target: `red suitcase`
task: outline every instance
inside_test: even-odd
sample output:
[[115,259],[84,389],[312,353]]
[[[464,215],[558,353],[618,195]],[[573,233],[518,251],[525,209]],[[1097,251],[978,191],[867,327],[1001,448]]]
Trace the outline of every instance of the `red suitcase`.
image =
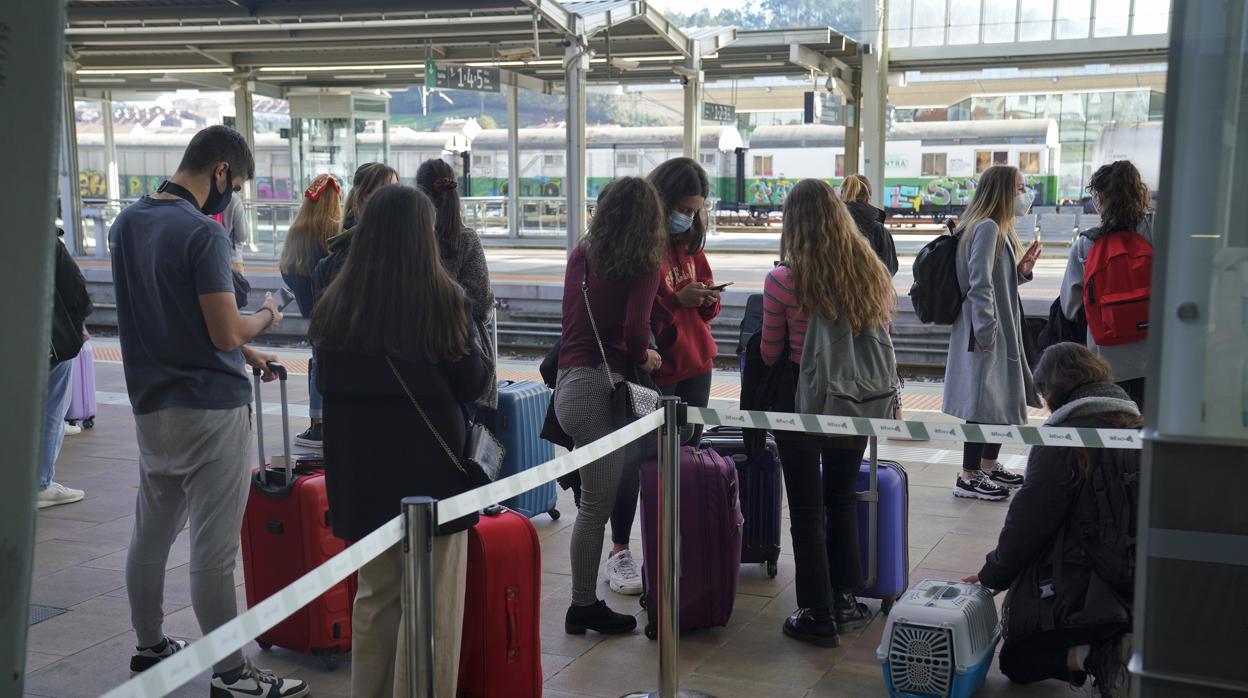
[[541,574],[540,545],[536,530],[526,516],[501,507],[493,507],[485,511],[478,524],[469,531],[467,577],[458,695],[464,698],[536,698],[542,695],[542,681],[539,617]]
[[[266,464],[263,436],[260,379],[257,371],[255,379],[256,431],[261,466],[254,471],[241,533],[243,565],[247,605],[252,607],[279,591],[346,548],[346,542],[333,536],[329,518],[326,488],[319,455],[303,454],[295,457],[292,470],[285,368],[279,364],[270,364],[280,380],[285,465],[281,469]],[[328,669],[336,668],[341,654],[351,651],[351,613],[355,592],[355,578],[353,574],[256,639],[262,649],[278,646],[295,651],[323,656]]]

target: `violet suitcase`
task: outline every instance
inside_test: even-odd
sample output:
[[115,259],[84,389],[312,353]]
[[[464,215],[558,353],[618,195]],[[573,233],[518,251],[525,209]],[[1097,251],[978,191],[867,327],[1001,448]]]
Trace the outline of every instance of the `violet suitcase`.
[[[741,511],[736,467],[732,461],[711,450],[684,446],[681,450],[680,477],[680,628],[686,630],[726,625],[731,617],[738,585],[743,521]],[[650,640],[657,638],[657,603],[652,600],[658,585],[658,512],[659,508],[658,465],[657,460],[646,460],[641,465],[641,517],[643,548],[643,578],[646,591],[641,600],[649,613],[645,633]]]
[[71,395],[70,402],[65,419],[72,424],[79,422],[84,429],[93,428],[97,405],[96,401],[95,372],[91,342],[87,341],[83,345],[79,353],[73,360],[70,388]]
[[[273,362],[272,368],[279,376],[282,401],[284,468],[266,465],[263,437],[260,378],[255,378],[257,444],[260,454],[260,467],[253,473],[241,531],[241,545],[246,598],[249,609],[276,593],[346,548],[347,542],[333,536],[329,513],[326,486],[320,454],[290,454],[285,367]],[[335,669],[342,654],[350,651],[352,607],[356,589],[356,575],[352,574],[257,638],[261,649],[276,646],[321,657],[327,669]]]
[[[554,459],[554,445],[540,437],[552,391],[543,384],[532,381],[501,381],[498,386],[498,404],[496,410],[490,410],[477,406],[478,420],[489,428],[502,444],[505,450],[500,478],[510,476]],[[558,519],[561,513],[556,509],[557,493],[554,481],[543,484],[506,501],[501,504],[530,518],[545,513],[553,519]]]
[[781,550],[782,502],[782,475],[777,446],[771,434],[766,435],[764,454],[759,458],[750,458],[746,451],[741,429],[731,427],[714,427],[703,432],[700,448],[710,448],[734,462],[737,472],[743,521],[741,564],[765,563],[768,577],[777,577],[779,555]]
[[897,462],[878,460],[878,439],[871,436],[868,460],[862,463],[858,481],[858,524],[862,565],[864,576],[862,587],[856,591],[859,596],[881,599],[881,611],[887,615],[894,602],[909,588],[908,539],[908,481],[906,472]]

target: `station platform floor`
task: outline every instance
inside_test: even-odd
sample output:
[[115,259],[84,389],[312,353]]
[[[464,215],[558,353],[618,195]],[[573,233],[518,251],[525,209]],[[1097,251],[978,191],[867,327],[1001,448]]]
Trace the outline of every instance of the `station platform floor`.
[[[134,641],[125,590],[124,563],[132,529],[138,452],[116,343],[96,340],[98,410],[94,428],[67,438],[56,468],[56,480],[87,491],[85,501],[39,512],[31,604],[64,611],[29,627],[26,695],[54,698],[94,697],[126,680]],[[686,634],[681,640],[682,686],[726,698],[753,696],[886,696],[875,652],[884,626],[880,615],[862,632],[842,638],[841,648],[823,650],[783,637],[780,623],[795,607],[793,561],[786,523],[778,576],[769,580],[761,565],[743,565],[734,615],[728,627]],[[562,618],[569,601],[571,580],[567,551],[576,509],[565,491],[558,506],[565,515],[555,522],[544,514],[533,519],[542,543],[541,638],[547,698],[610,697],[657,686],[657,645],[638,633],[622,637],[570,636],[563,633]],[[880,456],[901,461],[909,474],[909,560],[912,582],[925,578],[955,579],[978,570],[985,553],[993,548],[1008,505],[954,498],[949,491],[960,462],[960,451],[940,448],[948,444],[883,441]],[[333,698],[349,696],[350,660],[331,673],[315,658],[249,644],[245,650],[260,666],[310,681],[313,697]],[[178,536],[168,564],[165,632],[191,640],[201,636],[190,604],[187,535]],[[1070,689],[1059,681],[1022,687],[1010,684],[994,667],[980,696],[1065,696]],[[305,425],[307,392],[299,351],[278,351],[294,374],[289,386],[295,432]],[[938,418],[925,405],[939,385],[915,384],[906,391],[911,418]],[[277,451],[272,435],[281,433],[276,387],[268,387],[264,420],[270,451]],[[635,611],[645,623],[635,598],[615,595],[600,581],[600,595],[616,610]],[[208,677],[204,674],[171,695],[206,696]],[[1013,470],[1023,467],[1024,453],[1008,446],[1002,461]],[[529,363],[504,362],[503,375],[522,375]],[[241,562],[235,572],[240,609],[245,608]],[[717,391],[731,385],[732,374],[716,374]],[[639,527],[635,527],[633,551],[640,558]],[[721,395],[725,407],[736,400]]]

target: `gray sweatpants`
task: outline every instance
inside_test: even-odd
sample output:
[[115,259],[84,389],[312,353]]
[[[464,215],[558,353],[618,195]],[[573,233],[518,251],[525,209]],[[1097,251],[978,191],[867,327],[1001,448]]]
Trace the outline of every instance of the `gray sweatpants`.
[[[136,517],[126,565],[126,581],[133,625],[140,648],[159,644],[163,636],[163,600],[165,569],[171,545],[190,519],[190,587],[192,604],[201,629],[206,634],[237,615],[234,576],[235,560],[240,544],[240,529],[249,486],[252,421],[250,405],[220,410],[170,408],[136,416],[140,479],[136,503]],[[241,653],[234,653],[214,665],[216,673],[238,668],[243,662]]]
[[[571,539],[570,562],[573,580],[572,604],[580,606],[596,604],[598,569],[602,554],[605,527],[614,508],[617,491],[628,451],[618,450],[580,469],[581,481],[581,500]],[[581,447],[611,433],[613,429],[610,408],[611,389],[601,368],[574,367],[561,370],[557,378],[554,399],[556,415],[560,425],[573,440],[576,447]],[[622,380],[618,375],[613,375],[613,381]]]

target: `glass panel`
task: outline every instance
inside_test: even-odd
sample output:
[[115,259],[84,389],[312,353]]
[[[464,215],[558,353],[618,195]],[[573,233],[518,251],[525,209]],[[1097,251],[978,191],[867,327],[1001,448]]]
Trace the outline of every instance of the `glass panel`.
[[901,48],[910,46],[910,27],[911,23],[910,10],[910,3],[906,1],[894,1],[889,5],[888,34],[889,48]]
[[950,5],[949,32],[948,43],[952,45],[979,43],[980,25],[980,0],[951,0]]
[[1087,38],[1089,29],[1089,20],[1091,9],[1091,0],[1058,0],[1058,14],[1055,26],[1055,39],[1068,39]]
[[995,151],[993,154],[993,165],[1009,165],[1008,151]]
[[1038,114],[1035,104],[1036,97],[1029,95],[1007,95],[1005,98],[1005,118],[1010,119],[1026,119],[1037,118]]
[[1015,37],[1017,0],[984,0],[983,15],[983,39],[985,43],[992,43],[1013,42]]
[[948,108],[948,120],[953,121],[970,120],[971,116],[971,101],[969,98],[961,101]]
[[977,96],[972,98],[972,105],[971,116],[972,120],[997,119],[1004,119],[1004,112],[1005,100],[1004,96]]
[[1166,33],[1169,29],[1171,4],[1170,0],[1135,0],[1133,35]]
[[975,151],[975,170],[977,174],[986,171],[992,164],[992,151]]
[[1095,23],[1095,37],[1123,36],[1127,34],[1128,23],[1130,8],[1130,0],[1097,0]]
[[912,46],[931,46],[944,45],[945,41],[946,19],[945,13],[946,7],[946,0],[914,0],[914,13]]
[[1117,92],[1114,97],[1113,122],[1142,122],[1148,120],[1149,104],[1149,93],[1142,91],[1132,91],[1128,92]]
[[1114,120],[1113,110],[1114,92],[1094,92],[1087,94],[1087,121],[1089,127],[1101,126]]
[[[845,177],[845,157],[842,153],[835,156],[835,166],[834,176],[839,177]],[[769,157],[767,161],[771,161]]]
[[947,153],[926,153],[922,155],[922,167],[921,176],[927,177],[942,176],[946,176],[947,172]]
[[351,159],[351,145],[352,127],[349,119],[325,119],[303,118],[301,122],[300,154],[303,164],[303,181],[299,183],[298,188],[306,187],[312,177],[322,173],[329,173],[344,182],[349,182],[353,175],[355,166]]
[[1022,2],[1019,23],[1019,39],[1023,41],[1046,41],[1052,38],[1053,7],[1051,2]]
[[1036,152],[1021,152],[1019,155],[1019,169],[1026,174],[1039,174],[1040,170],[1040,153]]
[[1164,93],[1154,91],[1149,93],[1148,118],[1149,121],[1159,121],[1164,119],[1165,97]]

